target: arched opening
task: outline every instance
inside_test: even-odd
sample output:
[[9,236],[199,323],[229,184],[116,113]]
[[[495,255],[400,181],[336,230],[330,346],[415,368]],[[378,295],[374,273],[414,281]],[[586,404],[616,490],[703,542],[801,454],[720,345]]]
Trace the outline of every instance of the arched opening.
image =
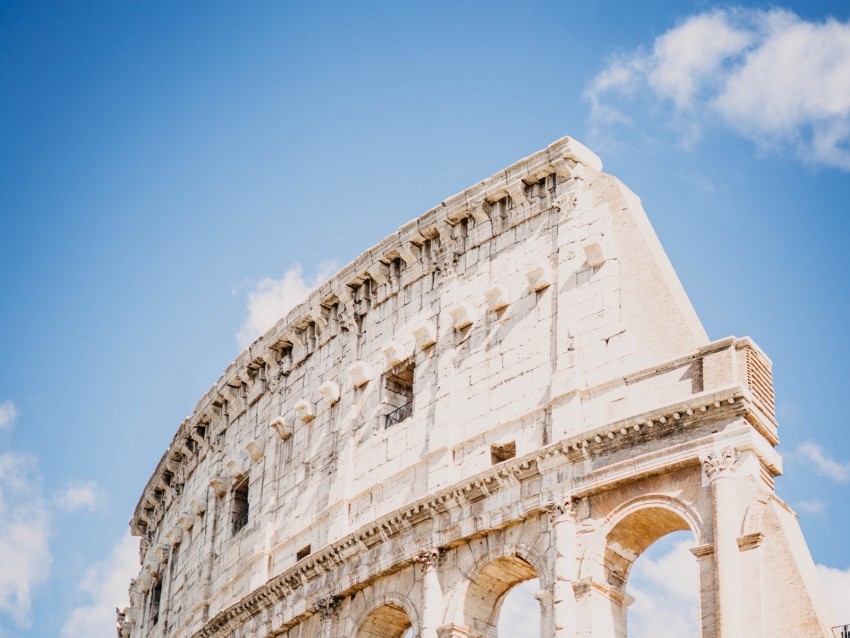
[[636,560],[629,576],[627,591],[635,600],[628,610],[628,637],[633,638],[653,638],[664,635],[677,636],[699,636],[699,581],[698,564],[690,549],[694,546],[692,533],[679,531],[667,535],[655,542]]
[[699,635],[698,618],[699,580],[697,559],[690,551],[697,543],[698,534],[684,509],[660,504],[653,504],[631,511],[615,524],[606,538],[605,557],[605,575],[612,592],[611,605],[614,635],[618,638],[646,638],[662,635]]
[[[514,633],[499,633],[500,618],[507,594],[519,584],[537,579],[537,573],[530,563],[517,556],[504,556],[491,561],[478,571],[471,581],[467,590],[464,605],[464,625],[484,635],[496,638],[500,635],[514,638]],[[517,604],[512,601],[511,605],[518,604],[522,606],[526,604],[524,589],[519,589]],[[539,637],[539,604],[534,600],[537,610],[538,634],[530,634]],[[540,589],[539,584],[533,587],[535,592]],[[515,609],[510,612],[512,618],[516,612]]]
[[413,625],[403,608],[393,603],[387,603],[372,611],[360,627],[356,634],[357,638],[402,638],[413,633],[409,631]]
[[516,585],[507,592],[502,603],[497,626],[499,636],[503,638],[540,638],[541,613],[540,603],[535,596],[541,589],[539,579],[535,578]]

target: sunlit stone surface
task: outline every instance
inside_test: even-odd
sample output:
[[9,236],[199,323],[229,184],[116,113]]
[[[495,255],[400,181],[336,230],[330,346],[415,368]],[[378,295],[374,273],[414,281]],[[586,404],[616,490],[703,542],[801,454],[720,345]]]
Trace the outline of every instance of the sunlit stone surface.
[[[535,579],[539,635],[563,638],[626,636],[629,571],[636,558],[656,540],[676,530],[690,531],[698,580],[701,637],[828,636],[817,576],[793,513],[774,493],[773,480],[781,472],[770,362],[750,339],[708,340],[635,195],[602,169],[598,156],[566,137],[443,202],[358,257],[241,354],[204,396],[180,427],[138,502],[130,527],[142,540],[140,573],[130,586],[132,605],[119,613],[119,633],[126,638],[157,637],[471,637],[496,636],[504,596],[517,585]],[[685,237],[694,248],[717,237]],[[731,299],[747,293],[726,280]]]

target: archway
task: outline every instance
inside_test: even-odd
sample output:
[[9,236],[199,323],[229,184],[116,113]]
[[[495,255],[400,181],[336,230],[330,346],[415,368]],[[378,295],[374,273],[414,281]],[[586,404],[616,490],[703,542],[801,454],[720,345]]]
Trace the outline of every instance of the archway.
[[502,638],[541,638],[541,613],[540,602],[536,596],[541,588],[539,579],[535,578],[516,585],[505,594],[502,602],[497,625],[498,635]]
[[503,556],[491,561],[478,570],[469,583],[464,602],[464,624],[482,634],[496,638],[498,634],[498,627],[501,610],[507,594],[517,585],[537,578],[538,574],[531,564],[518,556]]
[[[648,498],[627,505],[612,517],[612,525],[606,537],[604,556],[605,579],[613,594],[610,598],[614,634],[617,638],[638,637],[628,629],[627,609],[635,600],[629,583],[633,567],[638,559],[646,553],[640,564],[656,574],[641,574],[637,581],[636,593],[646,596],[647,583],[664,584],[658,572],[672,570],[668,577],[676,581],[675,591],[693,590],[695,602],[699,597],[699,577],[696,558],[688,551],[700,542],[702,536],[700,522],[697,516],[683,504],[671,499]],[[639,607],[642,612],[653,612]],[[639,591],[642,583],[644,591]]]
[[400,606],[394,603],[386,603],[373,610],[362,623],[356,634],[356,638],[403,638],[411,633],[412,624],[405,610]]
[[676,636],[699,636],[699,574],[697,561],[690,550],[693,546],[693,537],[689,532],[681,531],[666,535],[651,545],[635,562],[630,572],[626,592],[635,599],[627,611],[628,634],[630,638],[652,638],[665,635]]

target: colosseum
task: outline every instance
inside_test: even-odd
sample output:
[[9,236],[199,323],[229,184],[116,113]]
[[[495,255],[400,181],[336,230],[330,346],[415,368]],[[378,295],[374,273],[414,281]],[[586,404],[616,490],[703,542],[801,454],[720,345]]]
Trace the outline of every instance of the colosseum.
[[130,606],[117,614],[122,638],[483,638],[496,636],[501,605],[509,589],[537,577],[541,637],[620,638],[627,636],[628,580],[633,561],[655,541],[673,531],[691,532],[698,579],[701,638],[829,637],[828,616],[814,566],[793,511],[774,492],[774,478],[782,472],[770,361],[749,337],[709,340],[636,197],[614,176],[603,173],[600,159],[577,141],[566,137],[439,204],[359,256],[240,354],[181,424],[136,505],[130,529],[141,538],[141,569],[130,585]]

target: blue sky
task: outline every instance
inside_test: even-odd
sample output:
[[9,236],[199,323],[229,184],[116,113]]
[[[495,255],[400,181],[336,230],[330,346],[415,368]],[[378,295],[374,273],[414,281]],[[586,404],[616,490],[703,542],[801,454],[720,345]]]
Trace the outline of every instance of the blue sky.
[[[786,475],[777,481],[778,492],[798,512],[813,555],[834,590],[850,591],[850,545],[846,542],[850,441],[842,400],[850,394],[848,206],[850,191],[850,7],[844,2],[806,2],[784,4],[495,2],[363,3],[0,3],[0,520],[0,637],[109,635],[116,600],[124,591],[134,548],[125,537],[128,519],[147,480],[178,425],[251,335],[331,268],[344,264],[441,200],[566,134],[581,140],[601,155],[606,168],[637,192],[711,338],[751,335],[773,359]],[[850,623],[850,603],[845,599],[840,618]],[[675,547],[651,559],[663,566]]]

